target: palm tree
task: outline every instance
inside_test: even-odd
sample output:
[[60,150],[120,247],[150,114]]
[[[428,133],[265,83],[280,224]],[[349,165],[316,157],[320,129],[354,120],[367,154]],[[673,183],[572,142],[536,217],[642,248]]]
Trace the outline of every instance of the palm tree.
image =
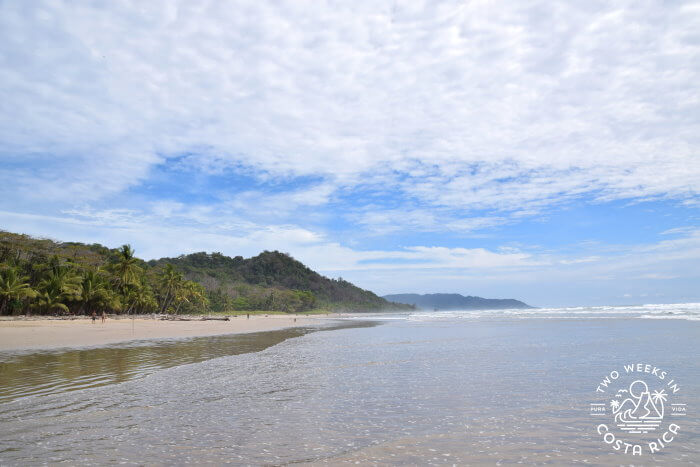
[[198,305],[201,311],[207,311],[209,304],[209,300],[205,289],[200,283],[193,281],[187,281],[187,285],[189,294],[189,301],[194,304]]
[[68,313],[69,309],[65,303],[63,303],[64,297],[54,289],[50,289],[42,292],[38,296],[36,306],[40,309],[45,311],[50,312],[54,310],[59,310],[65,313]]
[[166,313],[168,308],[177,297],[180,292],[183,280],[183,275],[175,269],[172,264],[168,263],[163,270],[160,277],[161,291],[160,313]]
[[83,277],[80,301],[82,302],[81,311],[87,308],[106,308],[119,309],[119,300],[117,295],[110,289],[106,280],[102,274],[100,269],[96,270],[88,270]]
[[652,396],[653,402],[658,403],[656,402],[663,401],[667,401],[667,395],[664,389],[660,390],[657,390],[652,393]]
[[139,275],[142,270],[137,264],[138,260],[134,255],[134,249],[128,244],[126,244],[121,246],[118,253],[118,261],[113,266],[113,271],[117,279],[117,284],[124,295],[126,295],[126,290],[129,286],[134,284]]
[[115,277],[115,283],[123,298],[127,314],[131,313],[134,305],[129,299],[131,289],[137,286],[140,277],[142,273],[142,269],[138,265],[138,260],[132,247],[128,244],[123,244],[118,251],[118,260],[111,266],[111,270]]
[[652,401],[657,405],[657,410],[660,404],[660,410],[658,410],[660,416],[663,417],[665,408],[663,402],[667,402],[667,395],[664,389],[659,390],[655,390],[651,395]]
[[76,275],[66,266],[57,265],[51,269],[44,279],[40,282],[39,287],[40,293],[38,297],[38,307],[47,311],[60,310],[65,312],[69,311],[67,305],[63,302],[70,301],[76,301],[81,299],[82,286],[80,282],[80,278]]
[[615,412],[617,408],[618,409],[620,405],[619,401],[615,400],[612,400],[610,403],[610,405],[614,413]]
[[27,282],[27,276],[20,276],[16,268],[8,268],[0,271],[0,315],[4,314],[8,304],[14,301],[35,297],[36,293]]
[[178,303],[174,314],[178,314],[182,305],[186,303],[194,306],[196,311],[198,304],[200,310],[205,309],[208,303],[208,299],[206,297],[206,293],[203,287],[199,283],[192,281],[184,281],[178,289],[176,295],[176,300]]
[[133,288],[130,292],[129,300],[132,304],[134,311],[145,312],[151,312],[157,309],[158,305],[154,297],[150,286],[144,283],[140,283],[138,286]]

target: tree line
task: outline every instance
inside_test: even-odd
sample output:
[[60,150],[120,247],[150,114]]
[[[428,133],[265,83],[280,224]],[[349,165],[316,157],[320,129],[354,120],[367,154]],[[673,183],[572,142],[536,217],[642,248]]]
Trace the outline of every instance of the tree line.
[[88,314],[98,312],[133,314],[156,313],[197,313],[207,311],[210,303],[205,290],[199,283],[187,280],[170,264],[158,269],[144,268],[140,260],[134,256],[134,251],[130,245],[122,245],[111,260],[99,265],[90,265],[54,254],[46,258],[39,252],[27,252],[19,248],[13,248],[4,241],[0,253],[0,314]]
[[136,314],[155,313],[183,313],[263,311],[299,312],[315,309],[353,311],[413,309],[407,305],[389,302],[340,278],[330,279],[317,273],[285,253],[265,251],[253,258],[231,257],[218,253],[196,253],[146,262],[136,257],[130,244],[114,250],[99,244],[87,244],[76,242],[58,242],[0,230],[0,314],[40,313],[45,314],[77,314],[99,312]]
[[[311,310],[318,304],[313,292],[243,283],[228,283],[211,288],[211,275],[199,276],[183,272],[182,268],[166,261],[146,262],[137,258],[131,245],[124,245],[118,249],[110,249],[99,244],[88,245],[76,242],[56,242],[8,232],[0,231],[0,315],[21,314],[42,314],[55,315],[100,313],[133,314],[159,313],[164,314],[189,314],[209,312],[249,311],[253,310],[295,312]],[[229,268],[231,262],[225,263],[220,267]]]
[[318,307],[328,310],[347,311],[391,310],[403,310],[414,309],[411,306],[389,302],[370,291],[362,289],[341,278],[331,279],[312,270],[288,254],[277,251],[264,251],[252,258],[230,257],[217,252],[211,253],[199,252],[172,258],[165,258],[149,261],[149,265],[156,266],[171,263],[183,271],[186,277],[202,284],[210,291],[211,308],[227,307],[235,309],[272,309],[284,311],[296,309],[300,310]]

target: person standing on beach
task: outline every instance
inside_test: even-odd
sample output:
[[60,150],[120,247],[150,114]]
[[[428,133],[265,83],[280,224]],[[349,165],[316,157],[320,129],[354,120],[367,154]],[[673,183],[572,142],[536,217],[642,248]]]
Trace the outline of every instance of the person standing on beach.
[[104,324],[106,321],[106,313],[103,309],[101,316],[101,322]]
[[96,312],[93,311],[91,316],[92,320],[93,325],[94,324],[96,320]]

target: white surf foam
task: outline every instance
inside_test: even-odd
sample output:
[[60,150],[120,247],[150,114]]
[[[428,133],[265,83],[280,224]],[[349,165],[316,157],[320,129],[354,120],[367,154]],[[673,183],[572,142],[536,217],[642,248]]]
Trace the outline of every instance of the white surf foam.
[[485,319],[502,317],[524,319],[557,319],[616,318],[673,319],[693,321],[700,321],[700,303],[682,303],[678,304],[651,304],[628,306],[565,307],[559,308],[487,310],[416,311],[398,319],[406,319],[410,321],[440,321]]

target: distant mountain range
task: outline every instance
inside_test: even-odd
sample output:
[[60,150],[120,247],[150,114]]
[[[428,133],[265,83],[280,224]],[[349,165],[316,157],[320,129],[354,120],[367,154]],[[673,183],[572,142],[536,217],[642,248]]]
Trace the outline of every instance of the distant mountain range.
[[385,299],[392,302],[414,305],[418,308],[422,309],[455,310],[476,310],[499,309],[514,309],[533,308],[533,307],[515,299],[490,299],[473,296],[465,296],[458,294],[435,293],[422,295],[418,294],[395,294],[382,296]]

